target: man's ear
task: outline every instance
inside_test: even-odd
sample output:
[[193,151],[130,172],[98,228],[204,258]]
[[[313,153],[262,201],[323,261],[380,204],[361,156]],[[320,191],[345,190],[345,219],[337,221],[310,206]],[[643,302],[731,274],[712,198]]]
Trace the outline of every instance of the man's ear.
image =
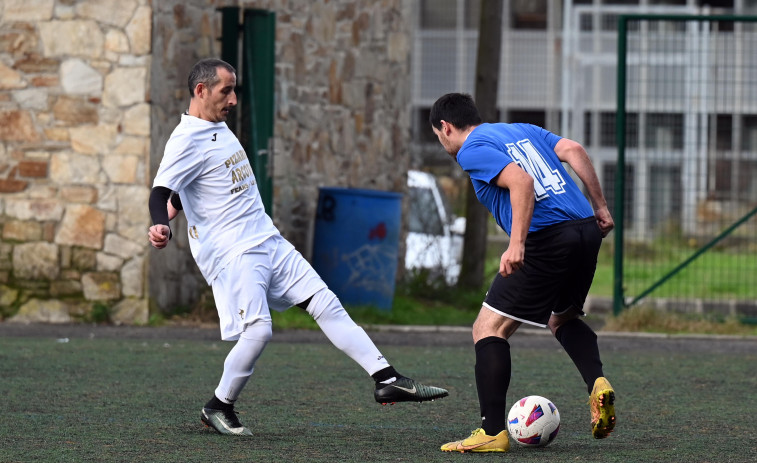
[[198,83],[195,88],[194,91],[195,96],[205,96],[203,95],[207,90],[207,88],[204,83]]
[[440,121],[442,128],[441,126],[441,131],[448,137],[451,133],[452,126],[447,121],[443,120]]

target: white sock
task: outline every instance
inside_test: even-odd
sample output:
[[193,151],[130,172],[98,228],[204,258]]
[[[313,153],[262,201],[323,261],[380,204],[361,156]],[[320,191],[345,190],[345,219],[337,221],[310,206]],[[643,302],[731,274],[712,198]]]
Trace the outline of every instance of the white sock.
[[218,386],[215,391],[215,396],[223,402],[231,404],[235,402],[254,370],[254,365],[273,335],[270,321],[256,320],[253,324],[247,325],[244,331],[225,359],[223,373]]
[[324,288],[314,295],[306,310],[314,319],[333,345],[345,353],[356,362],[370,375],[390,365],[363,329],[356,324],[342,306],[338,299],[331,290]]

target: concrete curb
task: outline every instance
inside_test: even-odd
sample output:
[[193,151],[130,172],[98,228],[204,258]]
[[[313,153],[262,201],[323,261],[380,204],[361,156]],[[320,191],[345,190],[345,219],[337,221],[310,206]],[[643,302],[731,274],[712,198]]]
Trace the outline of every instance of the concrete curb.
[[[753,335],[730,335],[708,334],[676,334],[641,332],[624,332],[596,331],[599,337],[669,339],[726,340],[744,340],[757,342],[757,336]],[[432,325],[428,326],[406,325],[360,325],[367,331],[394,333],[471,333],[471,327],[465,326],[452,326]],[[547,329],[529,328],[519,328],[517,332],[519,333],[537,336],[552,336],[551,332]]]

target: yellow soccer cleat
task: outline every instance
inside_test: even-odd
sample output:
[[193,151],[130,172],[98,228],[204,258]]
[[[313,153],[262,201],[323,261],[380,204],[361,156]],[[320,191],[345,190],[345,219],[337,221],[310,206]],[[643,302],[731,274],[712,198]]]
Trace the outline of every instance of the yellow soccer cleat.
[[495,436],[490,436],[485,433],[483,429],[480,428],[473,431],[469,437],[463,440],[448,443],[441,446],[441,450],[447,452],[507,452],[510,446],[508,433],[505,429]]
[[615,394],[611,385],[607,379],[603,377],[599,377],[595,381],[590,397],[589,402],[591,410],[591,418],[592,432],[595,439],[602,439],[608,437],[615,427],[616,421],[614,405],[615,399]]

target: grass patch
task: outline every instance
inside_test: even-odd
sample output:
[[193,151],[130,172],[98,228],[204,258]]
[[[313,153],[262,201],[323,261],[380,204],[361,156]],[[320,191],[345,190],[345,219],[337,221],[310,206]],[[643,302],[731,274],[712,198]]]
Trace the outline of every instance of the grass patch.
[[[712,249],[699,257],[652,292],[649,297],[720,299],[754,300],[757,296],[753,275],[757,274],[757,259],[754,252],[736,253],[727,249]],[[652,245],[629,245],[624,256],[623,269],[623,279],[625,296],[634,297],[646,290],[695,253],[697,249],[678,245],[666,245],[658,243]],[[614,258],[612,242],[606,240],[601,247],[594,281],[589,294],[597,296],[611,297],[613,293],[614,267]]]
[[617,316],[607,317],[603,327],[603,331],[620,331],[643,332],[678,334],[709,334],[732,335],[757,335],[757,326],[744,324],[734,317],[717,317],[713,315],[699,314],[686,314],[674,312],[664,312],[643,306],[637,306],[625,310]]

